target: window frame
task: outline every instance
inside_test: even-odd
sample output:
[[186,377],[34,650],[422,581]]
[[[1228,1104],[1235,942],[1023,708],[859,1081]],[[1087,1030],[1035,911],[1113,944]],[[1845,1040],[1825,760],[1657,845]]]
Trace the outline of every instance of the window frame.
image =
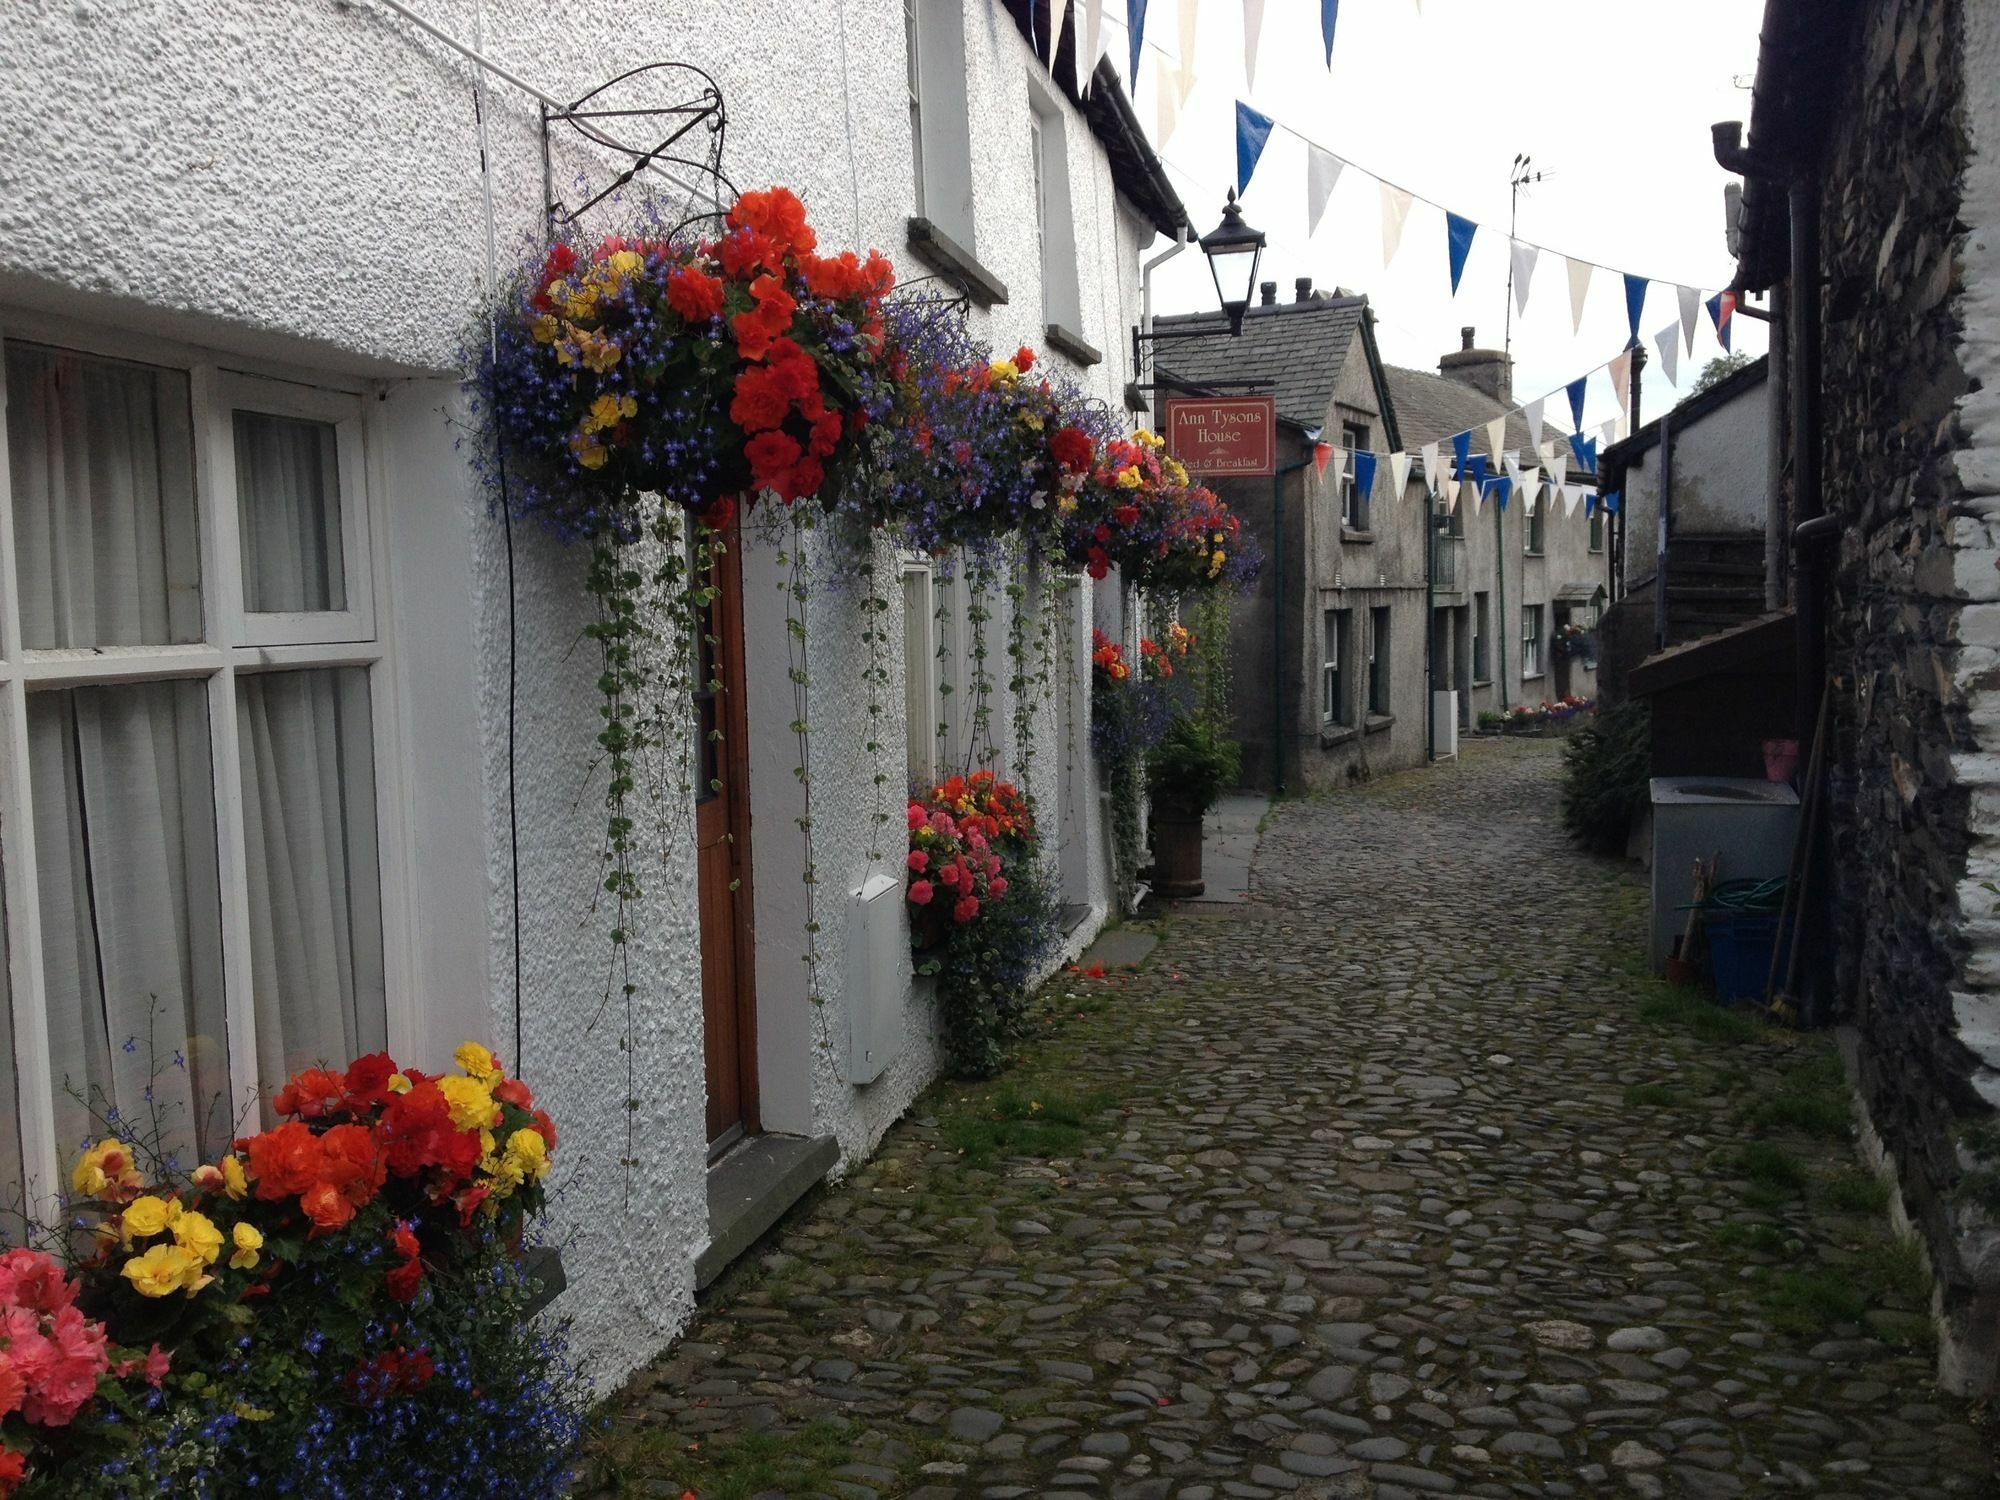
[[1390,717],[1393,712],[1393,685],[1389,652],[1391,641],[1392,612],[1390,606],[1376,605],[1369,608],[1368,686],[1368,713],[1378,717]]
[[1474,591],[1473,601],[1471,641],[1471,681],[1476,684],[1491,683],[1490,594],[1486,591]]
[[1602,505],[1592,504],[1587,520],[1588,528],[1587,550],[1594,554],[1600,554],[1604,551],[1606,530]]
[[[921,724],[907,722],[909,706],[913,696],[935,715],[939,709],[937,658],[938,646],[936,573],[929,561],[911,553],[900,559],[899,582],[903,589],[905,646],[904,655],[906,677],[912,661],[910,634],[913,629],[920,633],[920,652],[915,656],[922,679],[915,694],[910,683],[905,683],[905,763],[914,781],[938,780],[939,726],[934,717]],[[908,588],[910,579],[921,575],[924,607],[914,619],[910,610]],[[923,768],[920,776],[910,763],[920,759]],[[920,742],[924,748],[919,755],[917,748]]]
[[1340,477],[1340,508],[1341,524],[1344,530],[1364,533],[1370,530],[1370,496],[1361,494],[1355,475],[1354,456],[1361,451],[1369,451],[1370,437],[1368,428],[1343,421],[1341,425],[1342,445],[1348,455]]
[[1545,510],[1538,497],[1529,498],[1524,504],[1524,556],[1544,556],[1546,543]]
[[1542,658],[1542,619],[1544,606],[1540,604],[1522,605],[1522,637],[1521,677],[1524,681],[1544,675],[1545,668]]
[[1333,728],[1348,727],[1353,723],[1350,710],[1351,686],[1345,671],[1345,664],[1351,653],[1352,610],[1345,607],[1323,610],[1322,671],[1322,725]]
[[1062,101],[1037,77],[1030,75],[1028,104],[1029,150],[1035,185],[1038,238],[1038,277],[1041,295],[1041,322],[1081,337],[1082,317],[1081,287],[1076,262],[1076,217],[1068,157],[1069,124]]
[[[0,346],[29,343],[85,357],[180,371],[187,376],[203,638],[197,644],[27,649],[22,642],[11,460],[6,425],[0,422],[0,823],[7,831],[0,867],[4,887],[18,1115],[27,1208],[44,1216],[57,1210],[74,1142],[57,1142],[44,963],[41,898],[29,771],[28,698],[34,692],[168,680],[200,680],[206,699],[221,922],[220,945],[231,1107],[265,1096],[284,1080],[258,1078],[237,677],[276,671],[357,667],[367,670],[388,1041],[392,1052],[408,1053],[419,1038],[412,998],[409,820],[402,816],[404,766],[391,633],[375,606],[379,581],[391,576],[385,528],[377,523],[385,492],[381,422],[366,396],[371,383],[273,361],[239,359],[211,349],[0,305]],[[336,429],[347,609],[302,617],[244,612],[235,489],[233,415],[238,409],[332,421]],[[0,410],[6,401],[5,364],[0,362]]]

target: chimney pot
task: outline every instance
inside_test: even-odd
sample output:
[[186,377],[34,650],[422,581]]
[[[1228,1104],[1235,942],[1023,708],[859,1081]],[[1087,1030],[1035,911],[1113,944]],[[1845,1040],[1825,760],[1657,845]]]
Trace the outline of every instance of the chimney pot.
[[1273,281],[1265,281],[1260,283],[1260,305],[1268,307],[1276,304],[1277,283]]
[[1312,299],[1313,291],[1313,282],[1310,276],[1295,277],[1295,301],[1302,303]]
[[1474,348],[1475,328],[1471,326],[1462,326],[1461,331],[1462,344],[1461,351],[1469,351]]

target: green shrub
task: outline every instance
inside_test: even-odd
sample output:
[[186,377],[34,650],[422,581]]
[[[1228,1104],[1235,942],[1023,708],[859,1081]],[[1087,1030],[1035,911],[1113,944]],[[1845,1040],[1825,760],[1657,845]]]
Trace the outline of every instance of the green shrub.
[[1562,751],[1565,777],[1560,808],[1564,828],[1595,853],[1617,853],[1623,851],[1632,821],[1646,806],[1650,768],[1650,711],[1644,703],[1630,702],[1598,713],[1595,720],[1569,737]]
[[1236,782],[1240,773],[1240,746],[1207,721],[1191,714],[1176,717],[1160,742],[1147,757],[1148,788],[1154,806],[1161,811],[1199,817]]

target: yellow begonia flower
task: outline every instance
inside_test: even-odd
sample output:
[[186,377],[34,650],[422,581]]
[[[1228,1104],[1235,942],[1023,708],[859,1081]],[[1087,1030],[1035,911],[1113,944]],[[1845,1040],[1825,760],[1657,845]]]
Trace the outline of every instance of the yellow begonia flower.
[[1012,360],[994,360],[989,367],[990,375],[1003,382],[1018,380],[1020,372]]
[[571,435],[570,446],[582,466],[588,469],[602,468],[608,459],[609,450],[591,434],[579,433]]
[[580,358],[587,368],[597,373],[604,373],[617,364],[622,357],[622,348],[616,341],[597,335],[588,335],[579,339]]
[[1164,439],[1157,434],[1150,430],[1141,428],[1135,432],[1134,437],[1136,442],[1145,447],[1156,449],[1164,446]]
[[248,1223],[240,1222],[233,1227],[232,1236],[234,1250],[229,1261],[230,1267],[236,1269],[251,1269],[257,1265],[264,1240],[260,1231]]
[[114,1188],[138,1186],[142,1179],[134,1168],[131,1147],[116,1139],[106,1139],[84,1151],[73,1172],[72,1185],[77,1195],[92,1198],[101,1197]]
[[[637,400],[629,395],[621,397],[607,393],[598,396],[594,401],[583,423],[583,431],[589,433],[611,429],[623,419],[637,415]],[[466,1070],[480,1077],[492,1076],[497,1072],[489,1052],[486,1056],[486,1072],[482,1073],[470,1068]]]
[[392,1074],[387,1081],[386,1088],[390,1093],[399,1095],[409,1093],[413,1086],[409,1078],[403,1074],[398,1072]]
[[507,1143],[507,1155],[510,1160],[517,1161],[528,1175],[537,1180],[546,1175],[550,1165],[546,1140],[538,1130],[524,1127],[513,1132]]
[[1117,487],[1123,489],[1134,489],[1140,487],[1144,481],[1144,477],[1136,466],[1124,468],[1117,476]]
[[619,280],[639,273],[644,267],[644,257],[634,251],[621,250],[610,255],[604,263],[607,270],[614,274]]
[[165,1199],[152,1195],[142,1195],[126,1206],[121,1216],[121,1232],[125,1243],[129,1244],[135,1239],[149,1238],[165,1232],[182,1214],[182,1206],[177,1199]]
[[223,1244],[222,1233],[213,1222],[200,1212],[188,1211],[177,1217],[172,1226],[175,1243],[183,1249],[199,1258],[203,1265],[212,1265],[219,1258]]
[[[501,1070],[492,1051],[476,1041],[466,1041],[454,1051],[454,1061],[465,1074],[483,1080],[494,1080],[501,1076]],[[612,398],[600,397],[600,402]]]
[[437,1081],[448,1102],[452,1123],[459,1130],[485,1129],[499,1121],[500,1111],[486,1083],[473,1077],[446,1077]]
[[531,325],[531,334],[535,342],[545,344],[554,343],[560,328],[559,320],[552,315],[541,315],[534,319]]
[[1213,554],[1208,572],[1210,578],[1217,577],[1225,561],[1225,553],[1218,551]]
[[233,1154],[224,1158],[220,1164],[225,1184],[227,1196],[233,1200],[241,1200],[246,1196],[248,1191],[246,1175],[240,1159]]
[[160,1244],[127,1261],[121,1272],[139,1294],[151,1298],[161,1298],[183,1289],[191,1296],[213,1280],[203,1273],[203,1264],[198,1256],[179,1246]]

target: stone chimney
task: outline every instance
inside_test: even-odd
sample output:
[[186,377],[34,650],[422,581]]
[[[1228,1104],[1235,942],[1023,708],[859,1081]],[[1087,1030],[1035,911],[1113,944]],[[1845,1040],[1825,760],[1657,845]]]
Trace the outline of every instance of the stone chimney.
[[1311,301],[1313,297],[1313,282],[1310,276],[1295,277],[1295,303],[1303,303]]
[[1277,281],[1263,281],[1259,284],[1260,300],[1260,305],[1267,307],[1276,306]]
[[1439,361],[1439,373],[1446,378],[1471,386],[1505,405],[1511,405],[1511,361],[1502,351],[1474,348],[1475,328],[1467,326],[1461,328],[1462,344],[1460,350],[1445,354]]

